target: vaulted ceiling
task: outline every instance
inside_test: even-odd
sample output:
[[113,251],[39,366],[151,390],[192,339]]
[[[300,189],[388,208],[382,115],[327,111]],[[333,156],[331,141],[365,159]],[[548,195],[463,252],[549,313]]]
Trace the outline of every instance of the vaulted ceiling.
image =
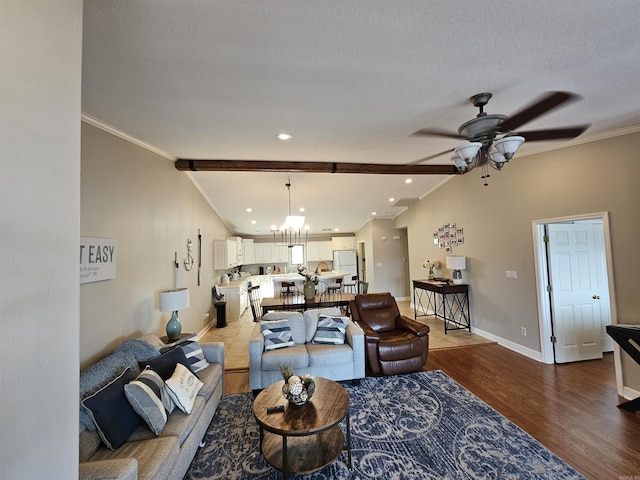
[[[494,93],[484,111],[511,115],[550,90],[565,90],[580,94],[584,98],[526,124],[527,130],[590,123],[591,127],[573,142],[587,141],[640,125],[640,2],[633,0],[602,1],[424,0],[84,0],[82,107],[86,119],[118,129],[172,158],[406,164],[458,146],[461,140],[411,136],[422,127],[452,131],[479,112],[469,102],[469,96],[483,91]],[[408,175],[259,172],[193,172],[189,173],[231,229],[244,236],[268,234],[271,224],[281,224],[287,212],[287,179],[291,177],[291,209],[304,208],[312,233],[353,232],[376,213],[379,218],[393,218],[409,204],[449,178],[445,175],[411,175],[412,183],[404,183]],[[525,142],[514,161],[527,161],[526,154],[567,145],[566,141]],[[451,166],[449,154],[425,162]],[[275,137],[278,132],[289,132],[294,138],[283,142]]]

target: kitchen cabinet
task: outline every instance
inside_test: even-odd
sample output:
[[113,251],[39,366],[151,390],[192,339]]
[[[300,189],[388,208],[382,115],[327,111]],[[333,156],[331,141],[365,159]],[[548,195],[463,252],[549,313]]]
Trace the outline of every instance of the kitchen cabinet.
[[355,236],[345,236],[343,237],[332,237],[332,250],[350,250],[355,249]]
[[240,237],[228,237],[227,240],[229,240],[235,243],[236,247],[236,265],[241,265],[244,263],[243,248],[243,239]]
[[333,257],[332,254],[333,250],[332,241],[312,241],[307,243],[307,250],[306,261],[331,261]]
[[218,285],[218,289],[224,296],[224,300],[226,303],[226,313],[227,321],[239,320],[242,314],[248,306],[247,282],[244,281],[237,285]]
[[272,279],[267,275],[249,276],[249,281],[253,286],[258,285],[260,288],[260,298],[274,298],[274,287]]
[[214,240],[214,270],[224,270],[236,267],[237,265],[237,243],[229,239],[224,240]]
[[271,251],[272,243],[254,243],[255,263],[262,264],[267,264],[272,262],[272,255]]
[[254,240],[252,239],[242,239],[243,253],[243,260],[242,264],[248,265],[256,263]]
[[272,243],[272,249],[271,254],[272,252],[271,263],[289,263],[289,250],[288,246],[274,245]]

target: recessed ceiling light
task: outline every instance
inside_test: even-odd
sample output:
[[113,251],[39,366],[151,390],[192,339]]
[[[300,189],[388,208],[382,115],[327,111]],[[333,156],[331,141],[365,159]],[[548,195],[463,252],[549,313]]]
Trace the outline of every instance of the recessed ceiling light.
[[251,224],[254,225],[256,224],[256,221],[255,220],[251,220]]
[[390,199],[389,197],[389,202],[394,202],[395,200],[394,196],[393,198],[392,196]]
[[375,212],[371,212],[372,217],[373,216],[377,215],[377,212],[373,211]]
[[305,208],[303,207],[302,206],[299,210],[299,212],[305,212]]
[[251,208],[247,208],[246,211],[246,212],[251,213],[252,211],[252,209]]
[[413,179],[412,181],[412,178],[407,178],[405,181],[406,184],[408,184],[412,183]]
[[284,133],[279,133],[275,136],[279,139],[284,141],[292,138],[292,135],[288,133],[286,133],[282,132]]
[[337,232],[339,231],[339,228],[334,228],[334,231]]

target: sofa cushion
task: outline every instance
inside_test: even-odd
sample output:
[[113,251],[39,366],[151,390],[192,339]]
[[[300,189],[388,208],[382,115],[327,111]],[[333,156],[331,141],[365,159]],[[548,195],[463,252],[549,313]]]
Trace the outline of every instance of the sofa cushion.
[[190,363],[186,357],[184,351],[179,344],[170,350],[154,358],[137,363],[142,370],[147,366],[149,366],[160,375],[164,382],[172,376],[178,363],[179,363],[190,369]]
[[295,345],[291,336],[291,331],[288,319],[277,319],[279,320],[265,321],[261,321],[260,325],[264,339],[264,345],[265,351],[270,351]]
[[[105,448],[99,448],[90,461],[113,460],[131,458],[135,458],[138,465],[138,480],[144,480],[169,479],[180,452],[178,439],[176,437],[162,436],[143,441],[129,441],[116,451],[112,451]],[[150,433],[148,429],[144,429]]]
[[275,311],[273,312],[269,312],[263,316],[263,321],[269,321],[281,319],[288,319],[291,332],[292,339],[295,344],[304,344],[306,340],[305,337],[305,328],[303,315],[299,312],[287,311]]
[[309,363],[309,356],[307,351],[307,347],[304,345],[296,345],[285,349],[275,350],[267,352],[263,352],[262,357],[262,371],[274,370],[278,371],[281,365],[290,365],[294,370],[308,367]]
[[203,385],[198,394],[208,400],[221,382],[223,380],[224,374],[221,364],[215,363],[203,370],[198,372],[199,378],[202,381]]
[[197,334],[193,334],[180,342],[180,345],[183,349],[186,357],[189,361],[191,369],[194,373],[197,373],[209,366],[202,349],[201,345],[198,340]]
[[337,316],[328,316],[320,313],[316,333],[313,339],[313,343],[318,344],[325,344],[342,345],[345,341],[345,335],[348,319]]
[[316,332],[320,313],[333,316],[340,316],[341,313],[339,307],[326,307],[328,308],[306,310],[303,314],[303,316],[305,327],[305,342],[312,342]]
[[111,353],[102,359],[83,370],[80,374],[79,386],[80,402],[79,400],[80,424],[86,429],[90,431],[95,431],[95,424],[85,408],[81,405],[82,400],[98,391],[117,377],[121,375],[126,368],[130,367],[135,374],[139,373],[139,369],[134,355],[131,352],[119,351]]
[[123,371],[121,375],[97,392],[83,400],[82,405],[87,410],[93,421],[104,444],[110,449],[116,449],[126,442],[127,438],[141,424],[141,419],[131,406],[124,393],[124,386],[136,377],[130,367]]
[[175,372],[166,382],[167,392],[178,408],[184,412],[190,414],[198,392],[203,384],[189,369],[182,364],[178,363],[175,368]]
[[164,382],[158,374],[148,366],[137,378],[124,386],[125,395],[131,405],[136,412],[145,422],[152,431],[157,435],[163,430],[167,420],[167,412],[173,410],[175,404],[165,391],[165,386]]
[[81,430],[79,436],[79,461],[84,462],[91,458],[91,457],[102,443],[100,436],[96,430],[90,431],[85,428],[81,425]]
[[[203,397],[197,396],[192,408],[191,414],[187,414],[177,409],[170,415],[164,428],[159,437],[169,436],[178,438],[180,447],[200,420],[201,415],[206,406],[207,402]],[[141,426],[135,430],[128,439],[129,442],[158,438],[145,426]]]
[[330,365],[343,366],[351,366],[354,362],[354,356],[353,349],[347,344],[342,345],[314,344],[307,344],[307,348],[309,355],[309,366],[312,370],[315,368],[323,368]]

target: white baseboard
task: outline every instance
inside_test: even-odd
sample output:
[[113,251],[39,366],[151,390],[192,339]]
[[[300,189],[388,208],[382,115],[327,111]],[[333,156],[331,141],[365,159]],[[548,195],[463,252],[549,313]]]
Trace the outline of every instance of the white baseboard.
[[636,398],[640,397],[640,392],[625,386],[624,388],[623,386],[623,397],[627,400],[632,400]]
[[513,351],[520,354],[537,361],[542,363],[542,353],[521,345],[511,341],[476,328],[472,326],[471,330],[473,334],[474,333],[496,342],[500,345]]

